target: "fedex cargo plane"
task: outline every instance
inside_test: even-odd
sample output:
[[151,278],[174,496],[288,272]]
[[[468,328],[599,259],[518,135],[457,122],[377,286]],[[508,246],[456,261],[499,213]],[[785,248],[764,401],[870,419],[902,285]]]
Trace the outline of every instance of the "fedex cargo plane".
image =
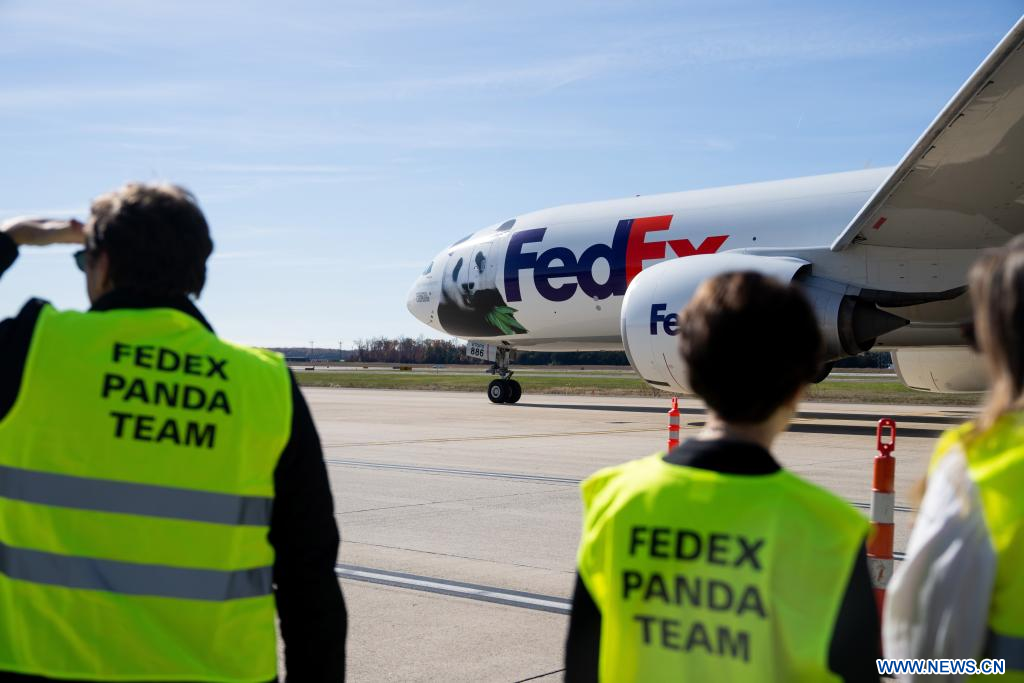
[[[800,284],[815,308],[831,362],[872,349],[892,351],[899,376],[909,388],[935,392],[971,392],[984,390],[984,372],[977,357],[965,346],[960,326],[970,318],[965,274],[981,249],[999,246],[1024,230],[1024,21],[1022,17],[973,74],[896,167],[564,206],[519,215],[464,237],[438,254],[411,288],[407,306],[415,317],[436,329],[469,340],[469,355],[493,361],[488,397],[496,403],[517,402],[523,391],[508,366],[517,349],[542,351],[625,350],[631,364],[649,385],[671,392],[687,391],[687,379],[676,350],[677,314],[704,279],[726,271],[751,270]],[[750,354],[757,354],[757,339],[750,339]],[[785,330],[764,330],[764,334],[786,334]]]

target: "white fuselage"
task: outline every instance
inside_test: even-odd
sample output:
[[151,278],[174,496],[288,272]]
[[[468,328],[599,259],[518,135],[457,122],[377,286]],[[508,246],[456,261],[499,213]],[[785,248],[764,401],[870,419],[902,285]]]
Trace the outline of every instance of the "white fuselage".
[[[758,254],[815,255],[816,274],[863,287],[914,289],[907,276],[935,256],[916,250],[913,255],[898,254],[900,262],[881,270],[868,266],[868,255],[855,248],[836,253],[828,248],[892,169],[882,168],[778,181],[563,206],[529,213],[479,231],[440,252],[409,293],[408,309],[420,320],[438,330],[462,338],[511,347],[554,351],[622,349],[620,312],[626,287],[639,271],[665,260],[696,254],[735,251]],[[963,266],[946,264],[942,275],[952,288],[963,281]],[[954,261],[963,260],[960,253],[946,252]],[[938,289],[943,283],[927,282],[927,288]]]

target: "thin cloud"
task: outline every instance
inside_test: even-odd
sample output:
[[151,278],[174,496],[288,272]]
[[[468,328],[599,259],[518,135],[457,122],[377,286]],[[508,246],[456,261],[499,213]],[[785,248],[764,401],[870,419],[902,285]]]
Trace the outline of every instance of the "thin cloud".
[[[173,138],[198,143],[203,142],[230,143],[245,148],[278,147],[285,148],[314,147],[321,151],[333,147],[369,146],[406,151],[417,150],[468,150],[509,148],[530,149],[569,149],[617,146],[623,143],[605,129],[570,121],[563,122],[546,120],[540,125],[504,125],[499,121],[460,120],[451,118],[441,121],[351,123],[339,124],[314,118],[301,120],[285,118],[258,121],[223,118],[206,120],[202,125],[174,127],[143,127],[106,124],[82,127],[87,131],[129,136]],[[339,165],[267,163],[220,163],[193,166],[192,170],[255,175],[318,175],[329,181],[347,177],[354,180],[379,175],[379,167],[351,167]]]
[[775,15],[771,24],[717,23],[697,27],[672,24],[646,31],[643,37],[633,36],[634,42],[648,46],[640,60],[668,68],[697,65],[734,64],[760,66],[890,56],[952,46],[989,38],[983,34],[955,30],[909,33],[892,28],[852,23],[847,16],[831,16],[823,18],[802,17],[798,20],[784,15]]
[[797,60],[816,61],[885,56],[934,48],[971,41],[979,37],[970,34],[920,36],[879,36],[863,39],[840,36],[827,32],[784,36],[775,34],[771,40],[752,41],[724,40],[719,41],[703,40],[692,43],[678,53],[682,63],[701,64],[732,62],[790,61]]
[[352,270],[371,272],[376,271],[414,271],[418,272],[423,270],[425,258],[418,261],[399,261],[362,264]]
[[267,250],[247,250],[225,251],[215,251],[210,258],[211,261],[243,261],[268,260],[274,256],[274,252]]
[[179,102],[184,99],[199,97],[209,92],[209,86],[197,83],[159,83],[118,86],[98,85],[58,84],[42,86],[11,87],[0,89],[0,110],[58,109],[62,111],[88,104],[101,103],[105,105],[123,106],[127,104],[143,104],[161,101]]
[[227,173],[284,175],[291,174],[346,174],[359,173],[363,170],[347,166],[316,164],[283,164],[279,163],[251,164],[237,163],[239,164],[214,164],[203,166],[204,170]]
[[[298,39],[311,50],[298,56],[291,50],[282,50],[280,55],[321,61],[318,52],[334,53],[340,36],[364,36],[369,33],[391,34],[404,31],[421,31],[427,27],[447,27],[483,20],[479,9],[470,4],[435,6],[412,3],[340,3],[325,6],[313,19],[305,18],[301,9],[283,6],[254,8],[253,3],[240,0],[222,0],[212,3],[201,0],[181,0],[171,3],[142,3],[131,0],[92,0],[84,12],[82,2],[54,0],[46,3],[26,2],[5,7],[0,1],[0,14],[5,25],[17,25],[20,29],[0,43],[0,55],[43,50],[59,46],[118,56],[138,55],[138,50],[168,49],[183,53],[196,46],[224,45],[232,47],[261,45],[264,55],[275,48],[283,34]],[[347,60],[327,57],[325,65],[347,65]],[[171,30],[154,31],[152,27],[171,27]]]
[[151,137],[181,137],[190,135],[194,132],[193,128],[181,126],[165,126],[122,124],[97,124],[83,127],[83,132],[92,133],[109,133],[117,135],[125,135]]
[[258,263],[262,269],[299,269],[307,272],[326,268],[334,270],[341,269],[350,270],[358,264],[340,257],[316,256],[299,253],[283,253],[279,251],[239,251],[220,254],[216,252],[211,256],[211,260],[244,263]]
[[38,217],[58,217],[79,216],[88,215],[89,211],[88,206],[83,206],[71,208],[65,207],[52,208],[48,207],[39,208],[35,207],[29,208],[0,208],[0,220],[21,216]]
[[358,101],[405,99],[454,91],[466,93],[471,91],[501,89],[505,92],[509,90],[534,94],[546,93],[577,82],[596,78],[616,69],[622,70],[631,61],[622,55],[610,54],[593,54],[563,58],[526,66],[503,67],[415,78],[353,84],[332,92],[332,97]]
[[738,141],[734,139],[712,136],[701,136],[703,137],[683,138],[677,138],[672,141],[684,147],[692,147],[708,151],[717,152],[723,152],[734,151],[738,146]]

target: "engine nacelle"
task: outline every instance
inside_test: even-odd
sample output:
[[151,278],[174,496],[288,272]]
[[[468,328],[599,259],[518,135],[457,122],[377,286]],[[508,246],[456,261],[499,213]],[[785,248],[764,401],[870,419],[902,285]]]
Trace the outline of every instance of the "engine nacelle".
[[[845,285],[809,275],[810,263],[801,259],[783,256],[763,256],[728,252],[719,254],[698,255],[667,261],[646,269],[634,278],[625,294],[621,315],[622,340],[631,364],[650,385],[668,391],[689,391],[685,371],[677,349],[678,313],[689,301],[703,280],[728,272],[754,271],[783,282],[798,282],[814,308],[826,345],[826,361],[858,354],[870,349],[878,336],[907,324],[906,320],[877,308],[874,304],[857,298],[856,292]],[[750,354],[758,354],[757,339],[750,339]],[[781,330],[765,330],[763,334],[780,334]]]
[[940,393],[973,393],[982,392],[987,389],[987,376],[982,357],[967,347],[924,347],[926,348],[900,349],[892,353],[895,368],[901,381],[910,388],[921,391]]
[[[689,392],[685,370],[677,348],[678,313],[692,297],[701,283],[707,279],[727,272],[752,270],[785,282],[790,282],[799,271],[809,265],[805,260],[787,257],[761,257],[727,252],[722,254],[698,255],[666,261],[644,270],[633,279],[625,294],[621,311],[621,329],[623,344],[630,362],[645,381],[659,389]],[[751,352],[756,354],[756,341],[752,340]]]

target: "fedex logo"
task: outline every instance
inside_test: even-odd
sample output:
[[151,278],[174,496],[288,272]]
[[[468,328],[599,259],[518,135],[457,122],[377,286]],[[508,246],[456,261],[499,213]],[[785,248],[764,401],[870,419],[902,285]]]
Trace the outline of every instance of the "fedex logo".
[[666,335],[674,336],[679,334],[679,315],[676,313],[666,313],[668,307],[667,304],[652,304],[650,316],[650,334],[655,335],[659,334],[659,328],[663,329]]
[[[661,240],[648,240],[648,234],[668,230],[672,215],[620,220],[617,226],[611,244],[595,244],[588,247],[578,257],[571,249],[556,246],[541,252],[526,250],[530,244],[541,242],[548,228],[524,230],[511,236],[504,266],[505,299],[509,302],[521,301],[520,271],[533,270],[534,285],[542,297],[550,301],[559,302],[569,300],[579,289],[589,297],[599,300],[624,295],[628,285],[643,268],[646,260],[665,259],[669,247],[677,257],[716,253],[727,239],[727,235],[706,237],[696,248],[689,239]],[[610,273],[606,282],[597,282],[593,272],[596,262],[602,259],[608,262]],[[558,285],[552,280],[562,280]]]

